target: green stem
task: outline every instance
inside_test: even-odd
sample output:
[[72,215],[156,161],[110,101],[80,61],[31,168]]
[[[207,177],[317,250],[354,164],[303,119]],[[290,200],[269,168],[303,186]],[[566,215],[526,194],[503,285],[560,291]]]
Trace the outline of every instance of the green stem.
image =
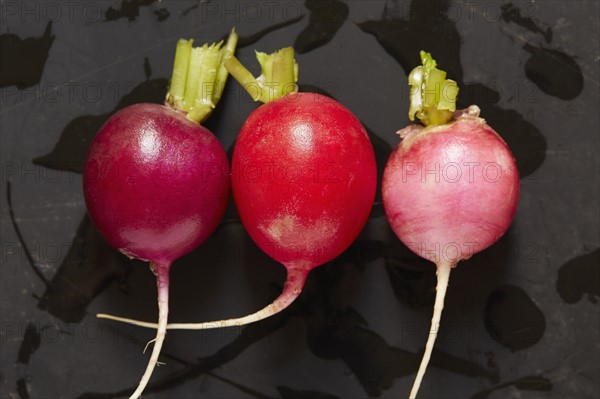
[[415,116],[426,126],[442,125],[450,121],[456,109],[456,98],[458,94],[458,87],[455,81],[446,78],[446,72],[436,68],[437,64],[430,54],[422,50],[420,54],[423,65],[413,69],[409,75],[408,80],[411,87],[409,117],[412,122]]
[[235,56],[232,56],[225,60],[224,64],[227,69],[232,76],[250,95],[255,102],[261,100],[262,89],[260,85],[252,74],[248,69],[243,66]]
[[191,54],[189,62],[189,68],[185,88],[185,92],[183,106],[184,106],[183,110],[189,113],[195,104],[199,90],[200,78],[203,68],[208,68],[215,67],[212,65],[207,65],[204,60],[209,50],[207,44],[199,48],[198,47],[191,50]]
[[193,42],[192,40],[179,39],[176,49],[175,59],[171,83],[168,95],[170,96],[173,104],[176,108],[182,108],[189,63]]
[[224,65],[232,76],[239,82],[255,101],[260,101],[264,103],[270,102],[289,94],[297,91],[298,67],[294,58],[294,51],[292,47],[287,47],[270,54],[256,52],[256,56],[258,61],[261,66],[261,75],[256,79],[250,71],[233,56],[226,59]]
[[[195,49],[192,51],[199,50],[197,55],[199,64],[197,77],[190,81],[190,97],[186,105],[191,105],[188,110],[188,118],[197,121],[203,120],[211,113],[215,106],[212,100],[214,91],[216,90],[215,83],[219,59],[219,48],[213,44],[210,47],[206,45],[199,49]],[[194,61],[194,53],[193,53],[190,68]]]
[[233,55],[239,38],[233,29],[224,48],[221,48],[222,42],[210,45],[206,44],[200,47],[193,47],[193,39],[187,40],[182,39],[178,41],[170,87],[166,99],[166,103],[175,109],[186,113],[189,119],[199,123],[203,122],[212,112],[221,97],[227,78],[227,71],[223,64],[225,60]]
[[228,38],[224,48],[221,51],[219,62],[219,68],[216,75],[215,86],[220,89],[215,91],[213,97],[213,101],[216,105],[218,103],[222,95],[223,89],[226,83],[229,73],[227,69],[224,64],[226,60],[234,55],[235,51],[238,41],[238,36],[233,28],[232,31]]

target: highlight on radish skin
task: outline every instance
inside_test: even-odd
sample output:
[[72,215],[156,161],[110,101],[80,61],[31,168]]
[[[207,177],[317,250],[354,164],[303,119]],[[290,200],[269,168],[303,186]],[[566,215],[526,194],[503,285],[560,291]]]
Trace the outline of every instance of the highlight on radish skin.
[[[221,49],[221,43],[193,48],[193,40],[180,40],[177,45],[172,78],[166,100],[167,105],[151,104],[137,104],[124,108],[112,116],[101,128],[92,142],[84,165],[83,186],[86,205],[91,219],[104,239],[128,257],[149,261],[151,270],[157,277],[159,320],[157,333],[150,359],[138,386],[131,398],[140,397],[154,370],[165,338],[168,314],[169,271],[173,261],[191,251],[207,239],[218,226],[226,208],[230,189],[228,159],[215,135],[199,124],[211,113],[219,99],[228,74],[223,65],[224,58],[234,53],[238,36],[232,31],[225,46]],[[215,90],[201,90],[209,86]]]
[[[254,99],[266,102],[251,114],[242,127],[234,149],[232,161],[232,188],[234,200],[242,222],[252,239],[263,251],[286,267],[287,275],[284,290],[275,301],[257,312],[243,317],[202,323],[186,323],[168,324],[169,329],[201,329],[244,325],[272,316],[289,306],[301,293],[309,271],[335,258],[350,246],[367,222],[375,196],[377,175],[374,151],[365,129],[350,111],[331,98],[312,93],[296,93],[297,68],[292,47],[287,47],[272,54],[256,53],[262,68],[262,75],[257,79],[233,56],[225,63],[229,71]],[[155,329],[157,324],[105,315],[98,316]]]
[[430,333],[419,369],[409,397],[416,398],[422,380],[438,333],[450,271],[461,260],[465,260],[496,242],[507,230],[515,214],[519,192],[519,178],[515,161],[507,145],[495,131],[479,116],[480,110],[474,105],[465,110],[456,111],[455,105],[458,88],[455,81],[446,79],[446,73],[438,69],[431,55],[421,51],[422,65],[415,68],[408,77],[411,88],[409,117],[412,121],[416,115],[423,125],[413,124],[399,131],[401,141],[391,155],[385,167],[382,184],[382,200],[389,224],[400,240],[416,254],[436,264],[438,281]]

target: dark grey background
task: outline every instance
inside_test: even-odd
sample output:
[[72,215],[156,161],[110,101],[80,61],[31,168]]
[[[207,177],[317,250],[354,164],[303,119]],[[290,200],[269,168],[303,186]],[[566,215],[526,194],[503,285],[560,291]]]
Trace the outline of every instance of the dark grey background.
[[[426,48],[461,86],[460,104],[477,103],[514,152],[522,175],[520,204],[512,227],[496,245],[460,264],[453,272],[436,349],[421,390],[422,398],[599,398],[600,361],[598,299],[600,294],[599,257],[599,5],[598,1],[474,2],[412,2],[219,2],[149,1],[2,1],[0,35],[2,208],[0,397],[7,398],[125,397],[132,392],[145,366],[144,344],[153,337],[153,331],[96,320],[96,311],[156,320],[155,278],[142,262],[130,261],[102,242],[85,216],[80,172],[87,145],[100,125],[115,110],[133,102],[162,101],[178,37],[194,38],[198,43],[219,40],[234,26],[243,38],[237,57],[256,72],[253,50],[271,51],[295,43],[302,90],[324,90],[352,110],[370,131],[380,169],[398,140],[395,131],[408,123],[406,73],[418,63],[418,50]],[[356,243],[337,260],[312,271],[302,297],[284,313],[246,328],[197,332],[169,331],[161,359],[167,364],[156,370],[144,398],[300,398],[407,397],[426,338],[435,290],[434,266],[416,258],[396,238],[387,225],[378,198],[371,219]],[[171,321],[202,321],[246,314],[265,305],[280,292],[285,269],[257,249],[237,220],[232,203],[225,220],[215,235],[195,252],[176,262],[172,270]],[[232,81],[218,110],[207,123],[229,153],[242,122],[257,105]]]

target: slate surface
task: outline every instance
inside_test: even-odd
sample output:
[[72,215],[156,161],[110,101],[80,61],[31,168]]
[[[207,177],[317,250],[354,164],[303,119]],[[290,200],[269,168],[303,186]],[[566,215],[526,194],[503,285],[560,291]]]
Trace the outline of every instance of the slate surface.
[[[506,235],[492,247],[458,266],[452,274],[440,336],[420,394],[424,398],[599,398],[600,363],[598,300],[600,293],[599,173],[599,5],[598,1],[476,2],[461,1],[393,2],[366,1],[246,2],[125,0],[88,2],[4,1],[0,2],[1,188],[0,396],[4,398],[125,398],[134,388],[147,361],[141,352],[153,331],[96,320],[99,311],[151,320],[156,318],[155,279],[142,262],[129,260],[103,242],[87,219],[81,189],[81,169],[86,150],[97,129],[115,110],[136,102],[161,102],[170,76],[175,42],[181,36],[201,42],[219,40],[235,25],[242,38],[237,57],[256,72],[253,50],[269,51],[295,44],[302,90],[327,92],[355,112],[371,134],[380,171],[398,139],[394,132],[408,123],[406,73],[417,64],[419,49],[427,49],[461,86],[460,105],[478,103],[486,120],[500,132],[515,154],[521,174],[522,192],[515,221]],[[416,258],[392,235],[377,198],[369,223],[355,244],[338,259],[311,272],[303,295],[290,309],[270,319],[244,328],[198,332],[169,331],[161,359],[167,364],[156,370],[144,398],[406,398],[428,333],[435,285],[434,266]],[[280,292],[285,270],[255,247],[238,221],[232,203],[223,224],[209,242],[176,263],[172,271],[171,321],[201,321],[245,314],[263,306]],[[207,124],[230,153],[243,119],[256,107],[235,82],[230,82],[220,107]]]

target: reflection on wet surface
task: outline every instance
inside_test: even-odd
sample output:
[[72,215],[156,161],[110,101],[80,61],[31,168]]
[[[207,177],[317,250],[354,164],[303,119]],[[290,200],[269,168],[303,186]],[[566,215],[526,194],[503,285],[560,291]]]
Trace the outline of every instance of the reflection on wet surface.
[[11,86],[15,86],[19,89],[25,89],[39,83],[41,78],[48,55],[56,36],[52,32],[52,22],[48,22],[44,34],[40,37],[30,37],[23,39],[16,35],[9,32],[0,35],[0,71],[0,88]]
[[510,285],[503,285],[495,289],[488,298],[484,314],[485,326],[490,336],[504,346],[514,351],[525,349],[539,342],[546,329],[546,323],[544,315],[522,288]]
[[561,298],[567,303],[573,304],[581,300],[586,293],[590,302],[597,304],[600,296],[600,247],[591,252],[578,256],[570,260],[560,267],[556,284],[556,288]]

